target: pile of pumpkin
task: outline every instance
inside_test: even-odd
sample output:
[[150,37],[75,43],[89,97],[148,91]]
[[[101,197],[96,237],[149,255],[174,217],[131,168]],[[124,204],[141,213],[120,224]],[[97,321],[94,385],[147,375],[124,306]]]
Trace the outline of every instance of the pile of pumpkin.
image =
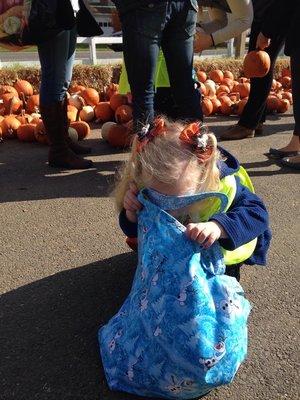
[[[203,96],[202,103],[203,114],[207,116],[215,114],[230,115],[241,115],[247,102],[250,91],[250,79],[246,77],[241,77],[236,79],[230,71],[223,71],[216,69],[211,71],[208,75],[203,71],[197,71],[197,75],[201,86],[201,91]],[[277,80],[273,79],[271,90],[267,100],[267,113],[286,113],[292,103],[291,82],[290,69],[283,69],[281,77]]]
[[[129,139],[125,140],[125,136],[129,138],[131,132],[130,125],[132,118],[132,109],[129,103],[130,99],[126,96],[122,95],[118,93],[118,85],[110,84],[100,95],[95,89],[73,84],[67,94],[68,100],[68,118],[70,122],[69,135],[75,141],[84,139],[90,134],[90,127],[89,123],[93,121],[103,124],[102,133],[104,132],[105,139],[113,146],[123,146],[129,143]],[[42,144],[48,144],[48,140],[39,110],[39,94],[35,93],[31,84],[25,80],[17,80],[12,86],[6,85],[0,85],[0,139],[6,139],[17,138],[21,141],[26,142],[38,142]]]

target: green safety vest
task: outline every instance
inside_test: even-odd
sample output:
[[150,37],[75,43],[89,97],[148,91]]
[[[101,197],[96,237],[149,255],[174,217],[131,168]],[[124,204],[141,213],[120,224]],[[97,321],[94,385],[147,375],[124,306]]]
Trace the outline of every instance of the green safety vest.
[[[254,193],[254,188],[251,181],[249,176],[244,168],[240,167],[238,172],[233,175],[229,175],[222,179],[220,183],[220,187],[218,191],[226,195],[228,199],[228,203],[226,209],[223,211],[225,212],[229,209],[234,200],[236,193],[237,189],[237,185],[235,177],[239,177],[241,184],[247,187],[250,191]],[[226,250],[222,248],[222,250],[224,257],[224,261],[226,265],[231,265],[241,263],[249,258],[253,253],[255,249],[257,243],[257,239],[255,239],[247,243],[232,251]],[[209,199],[201,205],[200,217],[200,221],[204,222],[208,221],[211,217],[219,211],[220,201],[217,199]],[[199,218],[199,210],[198,212],[198,220]]]

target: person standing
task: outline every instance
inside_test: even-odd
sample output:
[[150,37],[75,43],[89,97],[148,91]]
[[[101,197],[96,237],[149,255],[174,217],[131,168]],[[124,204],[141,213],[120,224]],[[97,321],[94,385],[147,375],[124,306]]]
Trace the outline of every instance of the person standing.
[[166,1],[154,0],[114,0],[122,22],[124,59],[132,94],[133,104],[134,132],[138,132],[146,126],[152,124],[154,116],[154,86],[156,66],[160,48],[163,52],[165,57],[172,91],[178,108],[177,118],[193,121],[203,119],[199,93],[195,92],[192,74],[193,64],[193,42],[196,26],[198,7],[197,0],[170,0]]
[[[246,138],[250,138],[263,133],[263,125],[266,119],[266,102],[272,85],[275,62],[284,44],[285,38],[285,34],[278,26],[277,33],[274,37],[269,46],[264,49],[269,54],[271,62],[270,70],[266,76],[261,78],[250,78],[251,86],[249,98],[237,124],[227,129],[221,134],[221,138],[225,140],[237,140]],[[274,0],[252,0],[254,11],[254,19],[251,28],[249,47],[249,51],[252,51],[256,49],[258,40],[266,20],[270,20],[269,11],[268,11]]]
[[70,169],[86,169],[93,166],[92,161],[84,159],[80,156],[90,153],[91,149],[72,142],[68,134],[69,123],[67,115],[67,102],[66,93],[71,81],[77,38],[77,33],[83,36],[93,36],[102,34],[102,30],[98,25],[82,0],[51,0],[46,2],[38,0],[33,3],[30,11],[27,36],[27,40],[37,44],[41,67],[40,110],[50,144],[48,159],[49,166]]

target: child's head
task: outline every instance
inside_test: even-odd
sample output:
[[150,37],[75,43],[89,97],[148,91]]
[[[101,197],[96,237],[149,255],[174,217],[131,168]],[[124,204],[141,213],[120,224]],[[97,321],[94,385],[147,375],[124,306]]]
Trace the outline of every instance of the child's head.
[[116,189],[116,200],[118,209],[122,209],[124,195],[129,186],[130,181],[134,181],[140,188],[145,187],[150,188],[167,195],[181,195],[197,193],[203,191],[209,191],[218,190],[219,184],[219,171],[216,164],[219,157],[219,153],[215,136],[198,123],[188,125],[178,122],[172,122],[160,117],[155,121],[154,126],[148,133],[146,128],[144,133],[134,139],[130,158],[126,164],[120,181]]

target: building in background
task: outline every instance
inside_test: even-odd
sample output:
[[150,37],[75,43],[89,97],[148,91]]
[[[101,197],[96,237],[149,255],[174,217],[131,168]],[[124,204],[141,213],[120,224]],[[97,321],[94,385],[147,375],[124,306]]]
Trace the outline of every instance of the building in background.
[[112,1],[108,0],[102,0],[94,1],[90,0],[89,2],[91,6],[94,10],[96,19],[99,23],[103,31],[105,36],[111,36],[114,32],[114,30],[112,26],[112,15],[116,10],[116,9]]

